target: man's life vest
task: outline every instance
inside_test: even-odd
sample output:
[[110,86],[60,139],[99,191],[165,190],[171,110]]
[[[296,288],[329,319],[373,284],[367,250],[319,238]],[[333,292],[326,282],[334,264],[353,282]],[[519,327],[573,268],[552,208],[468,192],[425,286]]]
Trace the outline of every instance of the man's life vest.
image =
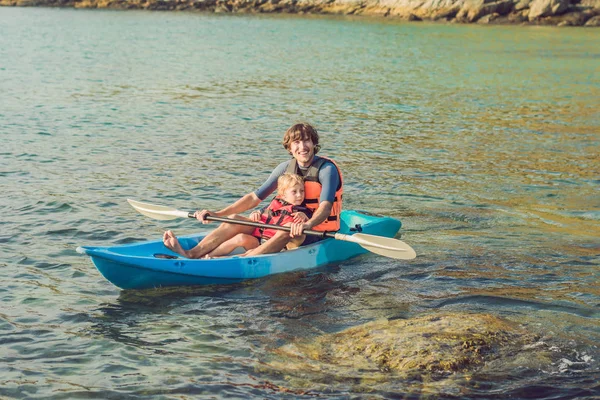
[[[280,198],[275,197],[267,207],[261,214],[261,223],[284,226],[289,223],[293,222],[294,218],[291,214],[298,212],[304,212],[309,219],[312,215],[312,211],[305,207],[293,205]],[[252,234],[253,236],[267,240],[273,237],[278,230],[272,229],[268,229],[256,228]]]
[[321,231],[338,231],[340,228],[340,214],[342,210],[343,180],[341,171],[335,162],[331,159],[319,156],[309,167],[304,174],[298,165],[296,159],[292,159],[286,171],[286,172],[297,174],[304,177],[305,195],[305,206],[313,212],[317,210],[319,205],[322,186],[318,179],[320,167],[327,161],[333,163],[338,172],[340,180],[339,186],[336,191],[330,214],[326,220],[320,224],[311,229]]

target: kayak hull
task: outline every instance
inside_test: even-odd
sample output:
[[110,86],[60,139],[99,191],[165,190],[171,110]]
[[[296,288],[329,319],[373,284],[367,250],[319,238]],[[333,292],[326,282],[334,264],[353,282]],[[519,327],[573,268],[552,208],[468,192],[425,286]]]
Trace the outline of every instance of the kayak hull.
[[[359,244],[333,239],[326,239],[315,243],[289,251],[248,257],[235,256],[210,259],[189,259],[179,256],[166,248],[160,240],[125,245],[102,247],[81,246],[77,248],[77,252],[89,255],[99,272],[109,281],[121,289],[142,289],[173,286],[228,284],[237,283],[245,280],[261,278],[269,275],[315,268],[334,263],[338,263],[367,252]],[[351,234],[358,224],[362,233],[388,237],[394,237],[402,225],[399,220],[358,211],[343,211],[340,233]],[[205,235],[198,234],[178,237],[185,250],[194,247]],[[158,258],[165,256],[175,258]]]

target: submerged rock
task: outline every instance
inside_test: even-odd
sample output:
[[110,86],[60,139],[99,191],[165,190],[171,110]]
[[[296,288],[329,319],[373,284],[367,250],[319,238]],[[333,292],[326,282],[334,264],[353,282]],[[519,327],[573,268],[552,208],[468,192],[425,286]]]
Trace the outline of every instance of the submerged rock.
[[323,335],[310,342],[290,344],[276,350],[274,359],[267,364],[272,370],[286,375],[286,379],[299,385],[318,382],[340,382],[350,379],[366,386],[398,377],[416,382],[439,382],[460,376],[465,377],[485,370],[488,363],[499,360],[501,365],[510,365],[509,370],[514,370],[515,364],[522,361],[527,348],[536,348],[536,354],[524,357],[536,365],[547,365],[551,362],[549,356],[536,345],[539,336],[510,321],[487,314],[462,314],[455,313],[429,316],[404,320],[378,321],[351,328],[338,333]]

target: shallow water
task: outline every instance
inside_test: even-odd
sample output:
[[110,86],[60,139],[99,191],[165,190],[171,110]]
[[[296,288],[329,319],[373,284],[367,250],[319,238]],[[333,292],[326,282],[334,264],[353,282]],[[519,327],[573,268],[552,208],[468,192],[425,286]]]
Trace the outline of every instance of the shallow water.
[[[599,395],[600,243],[600,93],[598,31],[566,28],[492,27],[394,23],[361,19],[229,16],[176,13],[25,8],[0,8],[0,241],[2,245],[0,301],[0,395],[7,398],[137,398],[426,397],[432,393],[414,382],[392,376],[376,388],[360,385],[370,377],[366,370],[351,379],[337,375],[325,386],[300,384],[301,376],[286,376],[263,368],[278,347],[381,318],[407,318],[448,311],[490,313],[522,324],[555,350],[550,364],[496,362],[496,372],[477,373],[466,383],[440,382],[434,396],[470,398],[572,398]],[[167,227],[182,235],[206,228],[189,221],[154,221],[136,214],[125,201],[127,197],[184,209],[216,209],[258,186],[277,163],[287,158],[279,142],[287,126],[304,119],[321,129],[323,151],[341,164],[346,182],[345,207],[386,214],[403,220],[401,238],[413,246],[420,257],[407,262],[370,255],[308,273],[292,273],[230,286],[121,291],[104,280],[87,257],[76,254],[76,246],[118,244],[157,238]]]

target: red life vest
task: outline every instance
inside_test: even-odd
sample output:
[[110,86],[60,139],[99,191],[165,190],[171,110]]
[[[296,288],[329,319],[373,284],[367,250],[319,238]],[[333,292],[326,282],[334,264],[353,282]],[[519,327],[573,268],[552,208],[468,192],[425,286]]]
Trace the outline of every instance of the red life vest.
[[339,186],[336,191],[330,214],[326,220],[312,229],[318,231],[338,231],[340,228],[340,214],[342,210],[343,180],[341,171],[335,162],[331,159],[319,155],[319,159],[314,160],[305,173],[298,167],[296,159],[292,159],[286,171],[286,172],[297,174],[304,177],[305,194],[305,198],[304,202],[307,208],[313,212],[317,210],[319,205],[322,186],[318,179],[319,170],[326,161],[333,163],[338,172],[340,180]]
[[[294,218],[291,214],[298,212],[304,212],[309,219],[312,215],[312,213],[308,208],[301,206],[296,206],[289,203],[282,199],[275,197],[267,207],[261,214],[261,223],[284,226],[289,223],[293,222]],[[257,228],[253,231],[252,235],[258,238],[269,239],[274,236],[277,231],[276,229],[267,229]]]

